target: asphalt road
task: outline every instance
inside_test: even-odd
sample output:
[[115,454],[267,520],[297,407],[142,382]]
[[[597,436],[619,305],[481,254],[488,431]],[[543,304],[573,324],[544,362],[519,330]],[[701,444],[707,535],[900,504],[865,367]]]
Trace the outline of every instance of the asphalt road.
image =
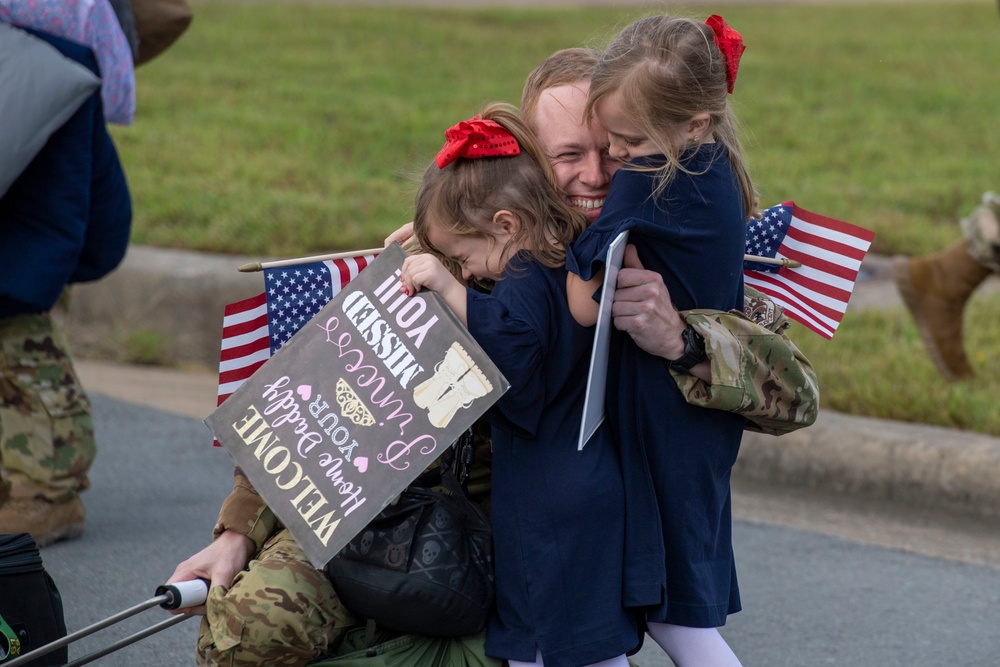
[[[898,667],[950,665],[996,667],[1000,649],[1000,568],[919,555],[780,525],[739,520],[734,534],[745,611],[733,616],[723,632],[745,665],[804,667],[831,665]],[[207,428],[199,420],[93,395],[100,450],[92,471],[92,489],[83,495],[89,516],[84,538],[43,549],[44,562],[62,594],[69,632],[75,631],[149,599],[179,561],[207,544],[219,505],[230,489],[231,465],[224,451],[211,446]],[[93,664],[124,666],[192,665],[197,620],[191,619],[98,660]],[[167,617],[156,607],[71,645],[70,659],[75,660]],[[651,643],[634,659],[641,667],[666,666],[672,663]]]

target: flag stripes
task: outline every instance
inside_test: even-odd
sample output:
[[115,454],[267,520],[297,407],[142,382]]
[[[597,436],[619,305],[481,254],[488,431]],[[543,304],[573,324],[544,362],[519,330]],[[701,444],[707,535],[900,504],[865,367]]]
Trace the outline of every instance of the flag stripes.
[[826,338],[832,338],[845,312],[864,258],[875,234],[866,229],[807,211],[790,202],[766,210],[761,220],[750,220],[747,232],[747,253],[799,261],[802,266],[797,268],[779,267],[764,268],[762,264],[746,263],[744,269],[744,282],[768,295],[783,308],[788,316]]
[[232,394],[309,320],[374,259],[375,254],[349,258],[299,264],[264,270],[265,292],[253,297],[226,305],[224,312],[219,369],[218,406]]

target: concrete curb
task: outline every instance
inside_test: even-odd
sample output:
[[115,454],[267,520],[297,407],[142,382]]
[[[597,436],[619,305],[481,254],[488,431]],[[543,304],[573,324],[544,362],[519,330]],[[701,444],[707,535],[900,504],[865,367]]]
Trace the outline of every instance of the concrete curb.
[[[987,519],[1000,519],[1000,439],[942,428],[822,411],[815,425],[778,438],[746,432],[734,477],[768,485],[805,488],[968,514]],[[217,368],[222,315],[225,304],[259,294],[263,288],[261,274],[237,272],[237,266],[258,259],[131,246],[121,267],[102,281],[74,287],[67,324],[78,357],[121,360],[120,351],[136,333],[151,332],[162,344],[162,358],[169,363],[212,371]],[[890,306],[899,303],[890,275],[891,258],[868,256],[853,298],[851,308]],[[88,385],[88,389],[101,392],[100,386]]]
[[1000,519],[1000,438],[917,424],[848,415],[827,410],[821,412],[815,425],[778,438],[754,433],[746,433],[734,475],[738,478],[775,486],[790,486],[850,495],[897,503],[910,507],[958,512],[988,519]]
[[227,304],[260,294],[263,290],[262,273],[238,273],[238,267],[257,258],[189,252],[133,245],[129,248],[121,265],[101,281],[75,285],[70,299],[68,325],[72,333],[75,353],[82,357],[129,361],[130,339],[148,333],[155,334],[160,348],[159,361],[168,365],[199,366],[217,371],[223,312]]

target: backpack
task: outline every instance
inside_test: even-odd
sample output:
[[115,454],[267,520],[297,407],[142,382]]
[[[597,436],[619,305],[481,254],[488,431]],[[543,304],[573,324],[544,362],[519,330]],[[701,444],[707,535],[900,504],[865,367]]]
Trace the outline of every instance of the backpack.
[[[37,544],[29,533],[0,534],[0,664],[66,636],[62,599],[52,578],[45,570]],[[68,660],[68,647],[63,647],[31,661],[31,667],[66,664]]]

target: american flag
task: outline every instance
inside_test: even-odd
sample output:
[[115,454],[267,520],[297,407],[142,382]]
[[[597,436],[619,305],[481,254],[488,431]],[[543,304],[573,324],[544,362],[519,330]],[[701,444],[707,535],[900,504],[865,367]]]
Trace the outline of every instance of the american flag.
[[220,405],[303,326],[372,261],[376,255],[371,254],[349,258],[264,269],[265,292],[260,295],[227,305],[224,314],[219,373],[218,404]]
[[790,268],[748,261],[744,263],[744,282],[766,294],[782,307],[788,316],[828,339],[832,338],[847,308],[861,264],[876,234],[866,229],[807,211],[790,201],[765,210],[761,219],[750,219],[747,230],[746,253],[750,255],[797,260],[802,267]]

